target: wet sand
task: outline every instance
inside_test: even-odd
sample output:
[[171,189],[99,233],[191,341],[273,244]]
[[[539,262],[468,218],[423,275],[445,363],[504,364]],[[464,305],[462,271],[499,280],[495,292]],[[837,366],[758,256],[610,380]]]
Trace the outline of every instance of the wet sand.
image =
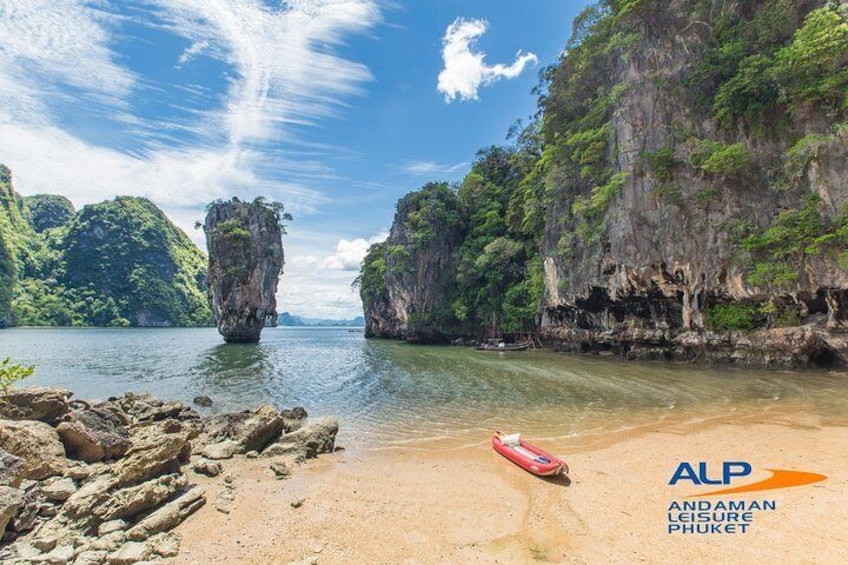
[[[207,487],[208,504],[175,530],[184,537],[178,563],[240,563],[253,564],[320,563],[629,563],[710,562],[731,563],[848,563],[848,471],[848,429],[843,422],[822,422],[811,416],[787,417],[768,415],[741,419],[687,423],[664,422],[582,444],[576,438],[546,441],[545,447],[564,458],[571,467],[570,480],[546,480],[532,476],[492,451],[488,436],[469,443],[456,440],[383,450],[350,449],[294,467],[291,479],[275,480],[265,459],[238,459],[225,462],[225,473],[232,475],[235,498],[227,515],[214,509],[217,494],[226,488],[223,477],[196,479]],[[719,467],[724,460],[750,461],[755,471],[740,484],[768,477],[767,468],[803,470],[828,475],[828,480],[812,485],[718,498],[725,500],[775,500],[776,511],[756,512],[746,534],[668,535],[668,504],[704,490],[689,485],[667,485],[679,461],[703,462]]]

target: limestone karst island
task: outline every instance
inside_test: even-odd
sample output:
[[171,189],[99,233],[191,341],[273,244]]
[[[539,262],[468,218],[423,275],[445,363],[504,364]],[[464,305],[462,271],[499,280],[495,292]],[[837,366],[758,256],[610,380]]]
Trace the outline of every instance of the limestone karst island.
[[381,2],[377,0],[59,2],[6,1],[0,8],[0,397],[0,562],[21,565],[461,563],[848,563],[848,485],[843,478],[848,415],[848,3],[844,0],[634,0],[503,2]]

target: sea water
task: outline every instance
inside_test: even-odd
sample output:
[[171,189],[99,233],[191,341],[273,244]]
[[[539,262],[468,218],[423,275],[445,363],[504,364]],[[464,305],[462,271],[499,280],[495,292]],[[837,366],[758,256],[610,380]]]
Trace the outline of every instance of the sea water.
[[304,406],[312,416],[334,415],[341,420],[340,441],[351,446],[398,447],[435,446],[445,438],[476,443],[496,429],[519,431],[535,438],[573,438],[576,443],[662,426],[666,428],[709,421],[740,422],[750,419],[796,425],[848,422],[848,376],[843,372],[758,370],[729,367],[710,367],[679,363],[642,363],[541,351],[509,352],[482,352],[463,347],[414,346],[399,342],[365,339],[361,330],[342,328],[265,328],[260,344],[225,345],[214,328],[172,329],[13,328],[0,330],[0,359],[10,355],[15,362],[36,365],[35,373],[24,384],[64,386],[83,399],[104,399],[131,391],[147,391],[158,397],[191,403],[194,397],[205,394],[213,399],[213,407],[197,409],[204,414],[252,408],[267,402],[282,407]]

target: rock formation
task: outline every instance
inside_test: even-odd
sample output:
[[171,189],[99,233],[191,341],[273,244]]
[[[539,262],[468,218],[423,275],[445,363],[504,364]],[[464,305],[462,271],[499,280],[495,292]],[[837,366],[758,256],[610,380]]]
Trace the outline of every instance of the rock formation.
[[[446,343],[455,331],[444,319],[436,320],[438,314],[445,310],[457,268],[454,251],[461,242],[463,233],[459,224],[442,217],[421,212],[433,208],[445,208],[455,213],[457,206],[456,198],[446,185],[433,183],[399,201],[389,236],[385,243],[376,245],[370,250],[371,260],[366,260],[366,269],[360,278],[360,287],[366,318],[365,337],[393,338],[422,343]],[[418,232],[422,226],[411,226],[411,217],[426,224],[427,241],[421,241]],[[438,206],[431,206],[432,202],[439,202]]]
[[216,201],[209,206],[204,226],[209,254],[209,301],[220,333],[228,343],[253,343],[258,341],[262,330],[268,320],[277,320],[275,293],[284,263],[284,256],[281,235],[281,208],[258,200],[247,204],[234,198],[228,202]]
[[[520,133],[501,174],[481,158],[459,187],[460,213],[469,221],[460,227],[458,246],[444,229],[431,235],[418,212],[401,203],[388,242],[365,259],[360,280],[369,336],[411,338],[414,326],[431,323],[432,332],[471,338],[488,321],[517,330],[535,328],[550,346],[571,351],[614,353],[630,359],[680,359],[802,367],[848,365],[848,168],[848,5],[817,0],[761,0],[721,5],[690,0],[601,3],[588,7],[575,22],[574,34],[561,59],[544,74],[539,120]],[[428,238],[424,248],[414,246],[404,234],[412,224]],[[421,310],[422,297],[432,293],[441,311]],[[476,322],[477,330],[464,323],[459,334],[453,317]],[[459,254],[459,267],[444,269]],[[496,277],[515,278],[499,286]]]
[[[0,431],[0,562],[27,565],[49,563],[81,565],[128,564],[177,556],[180,538],[172,530],[206,503],[205,491],[196,481],[223,473],[223,463],[210,460],[209,454],[225,460],[241,454],[251,458],[266,457],[269,474],[285,479],[302,460],[334,451],[338,422],[330,417],[308,422],[305,409],[279,410],[271,406],[204,419],[196,412],[178,402],[164,402],[147,394],[129,394],[97,403],[69,400],[57,425],[21,418],[45,413],[32,406],[50,407],[56,398],[72,396],[59,388],[18,389],[6,399]],[[216,500],[215,508],[225,514],[237,494],[227,487]],[[229,488],[233,478],[227,474],[223,480]]]

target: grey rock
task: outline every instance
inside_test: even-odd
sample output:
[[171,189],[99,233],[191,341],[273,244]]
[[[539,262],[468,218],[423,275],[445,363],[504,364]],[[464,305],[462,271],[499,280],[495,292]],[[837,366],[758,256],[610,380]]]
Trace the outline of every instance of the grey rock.
[[229,440],[237,444],[236,453],[245,453],[251,451],[260,451],[281,436],[285,428],[285,420],[277,409],[270,405],[264,405],[253,411],[246,411],[221,415],[207,420],[205,435],[202,443],[209,444]]
[[17,512],[7,526],[7,529],[19,533],[26,532],[33,529],[37,524],[42,503],[42,497],[40,489],[34,487],[25,491],[22,502]]
[[222,471],[222,467],[220,463],[214,462],[207,459],[199,459],[191,468],[197,473],[212,477],[218,476]]
[[33,547],[42,552],[48,552],[52,550],[57,547],[58,543],[58,539],[54,537],[36,537],[29,542]]
[[78,554],[73,563],[75,565],[102,565],[107,562],[108,553],[107,551],[87,550]]
[[118,490],[111,493],[108,499],[91,510],[96,517],[103,521],[108,521],[120,519],[130,519],[140,514],[156,507],[169,498],[179,490],[187,485],[186,475],[171,474],[158,477],[137,485]]
[[0,401],[0,417],[15,420],[37,420],[50,424],[54,424],[70,411],[66,400],[72,396],[69,390],[56,387],[26,387],[22,388],[11,388],[5,396]]
[[146,541],[151,548],[153,553],[164,558],[168,558],[177,556],[180,548],[181,538],[178,534],[170,533],[161,533],[153,536]]
[[206,502],[205,493],[201,487],[195,486],[176,499],[166,504],[141,520],[127,532],[127,537],[132,540],[145,540],[155,534],[172,529],[200,507]]
[[38,562],[47,565],[65,565],[71,562],[74,557],[74,546],[71,544],[66,544],[55,547],[52,551],[38,558]]
[[110,552],[114,552],[126,542],[127,538],[126,533],[122,531],[117,531],[103,535],[93,541],[88,547],[89,550]]
[[194,404],[203,407],[212,407],[213,403],[212,399],[208,396],[202,395],[200,396],[196,396],[193,400]]
[[33,544],[21,541],[16,541],[12,547],[15,555],[21,559],[32,559],[42,555],[44,551],[34,546]]
[[238,449],[238,444],[231,440],[225,440],[221,442],[207,445],[202,448],[201,454],[208,459],[216,460],[231,459]]
[[40,489],[47,500],[63,502],[65,501],[78,490],[74,480],[68,477],[54,478],[49,479],[42,484]]
[[98,526],[98,531],[97,529],[98,536],[104,536],[113,532],[122,531],[127,529],[128,525],[126,521],[121,519],[117,519],[104,522]]
[[133,565],[150,557],[152,553],[151,549],[148,544],[142,542],[128,541],[116,551],[108,556],[108,563],[111,565]]
[[302,428],[285,435],[276,443],[271,445],[262,454],[270,457],[287,456],[313,458],[320,454],[333,452],[339,424],[337,419],[330,417],[327,417],[308,421]]
[[106,460],[113,460],[122,457],[130,447],[127,429],[118,417],[107,411],[99,411],[87,410],[71,414],[69,421],[61,422],[57,427],[57,431],[65,447],[68,457],[91,463]]
[[24,476],[26,464],[24,459],[13,455],[0,448],[0,485],[18,487]]
[[24,469],[23,477],[27,479],[42,480],[52,476],[63,474],[67,469],[67,463],[64,449],[55,430],[48,424],[38,421],[20,421],[0,420],[0,448],[17,457],[24,459],[26,463]]
[[291,473],[286,461],[279,459],[277,460],[273,460],[269,465],[270,469],[272,470],[275,475],[277,479],[285,479],[289,477]]

